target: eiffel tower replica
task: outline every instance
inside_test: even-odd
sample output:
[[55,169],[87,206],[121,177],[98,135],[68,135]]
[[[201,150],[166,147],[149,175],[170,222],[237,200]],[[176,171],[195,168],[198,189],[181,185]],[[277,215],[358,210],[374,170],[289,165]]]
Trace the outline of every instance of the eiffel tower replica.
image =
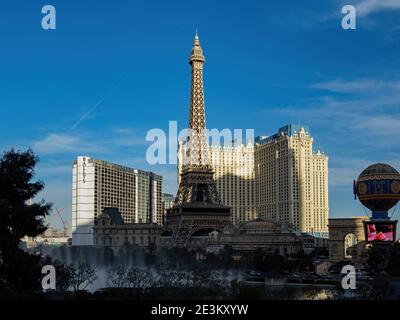
[[222,205],[217,189],[213,170],[208,160],[208,144],[206,136],[206,123],[204,101],[203,72],[203,67],[205,60],[197,32],[189,62],[191,66],[191,90],[190,105],[189,132],[187,142],[186,155],[182,169],[181,180],[174,206],[167,211],[166,222],[166,227],[172,234],[172,246],[185,247],[189,245],[191,237],[202,231],[207,232],[217,231],[221,232],[226,228],[231,227],[231,218],[230,207]]

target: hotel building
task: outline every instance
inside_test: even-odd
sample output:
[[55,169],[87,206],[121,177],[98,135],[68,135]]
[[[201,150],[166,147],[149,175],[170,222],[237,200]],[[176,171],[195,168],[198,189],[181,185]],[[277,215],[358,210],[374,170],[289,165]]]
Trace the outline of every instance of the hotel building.
[[217,184],[217,188],[223,204],[231,207],[232,221],[234,225],[238,225],[247,221],[255,219],[257,217],[254,205],[254,180],[255,176],[254,165],[254,147],[252,144],[229,147],[209,146],[209,158],[212,164],[214,171],[214,176]]
[[[313,152],[313,139],[307,126],[295,125],[288,125],[279,129],[277,133],[269,137],[257,137],[254,144],[242,145],[230,147],[209,146],[209,161],[213,168],[219,194],[223,204],[231,207],[233,225],[237,225],[257,218],[283,222],[294,226],[300,232],[309,234],[317,238],[328,238],[328,214],[329,210],[328,197],[328,157],[319,151]],[[178,152],[178,180],[180,176],[185,152],[184,143],[180,142]]]
[[105,208],[118,208],[125,223],[151,223],[162,224],[163,216],[162,185],[162,177],[151,172],[147,172],[126,167],[114,164],[84,156],[80,156],[74,161],[73,166],[72,208],[72,244],[77,246],[84,245],[93,245],[93,227],[98,216],[102,213]]
[[270,137],[257,137],[255,143],[255,201],[259,218],[275,220],[292,224],[300,232],[307,233],[319,238],[328,238],[328,214],[329,210],[328,197],[328,157],[319,151],[315,153],[313,149],[313,139],[307,126],[293,125],[288,125],[278,130],[277,134]]
[[[214,172],[214,177],[219,195],[223,204],[227,206],[231,207],[231,217],[233,225],[238,225],[242,223],[257,218],[256,209],[254,205],[254,180],[255,176],[254,165],[254,144],[250,144],[227,147],[221,146],[209,146],[208,160],[211,164]],[[178,152],[178,181],[180,177],[185,152],[186,152],[184,144],[180,142]]]

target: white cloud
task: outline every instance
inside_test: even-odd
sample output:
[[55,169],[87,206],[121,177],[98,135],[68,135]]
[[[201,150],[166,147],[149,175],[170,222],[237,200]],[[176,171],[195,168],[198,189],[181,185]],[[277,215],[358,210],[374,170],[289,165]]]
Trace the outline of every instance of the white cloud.
[[50,154],[71,152],[80,149],[82,143],[80,138],[78,136],[56,133],[51,133],[44,138],[40,140],[35,141],[32,145],[33,149],[40,154]]
[[362,27],[370,29],[372,28],[376,28],[377,22],[373,19],[365,19],[369,16],[378,12],[400,9],[400,0],[354,0],[350,1],[346,0],[332,0],[329,2],[324,3],[324,8],[317,11],[312,11],[315,9],[307,9],[307,7],[299,13],[298,11],[292,12],[288,10],[283,14],[266,17],[268,23],[282,27],[292,27],[304,29],[309,29],[336,28],[340,25],[340,21],[344,15],[340,11],[344,5],[351,5],[356,6],[357,18],[363,18],[362,24],[357,24],[357,28]]
[[41,155],[50,155],[71,153],[75,155],[81,153],[101,152],[107,154],[114,155],[120,153],[130,151],[126,148],[133,147],[144,147],[148,144],[145,139],[145,134],[140,133],[135,130],[123,129],[111,129],[107,131],[104,130],[99,132],[86,132],[82,131],[75,133],[52,132],[41,138],[33,142],[31,145],[34,151]]
[[358,16],[365,17],[373,13],[378,12],[384,10],[393,10],[400,9],[400,1],[398,0],[363,0],[356,4],[357,14]]
[[347,81],[342,79],[338,79],[330,81],[318,83],[315,84],[311,87],[318,89],[322,89],[340,93],[360,93],[365,95],[378,92],[386,91],[393,91],[397,92],[400,88],[400,81],[385,81],[377,79],[369,78],[364,78],[362,79],[358,79]]
[[369,132],[373,132],[377,137],[386,136],[392,136],[397,144],[397,137],[399,133],[400,129],[400,113],[395,116],[386,115],[372,116],[364,116],[360,117],[360,121],[355,124],[355,128]]

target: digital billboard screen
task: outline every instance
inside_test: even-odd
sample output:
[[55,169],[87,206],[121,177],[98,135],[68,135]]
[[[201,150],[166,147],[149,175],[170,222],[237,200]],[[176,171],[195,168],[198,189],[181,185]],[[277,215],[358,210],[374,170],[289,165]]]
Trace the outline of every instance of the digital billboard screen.
[[373,243],[382,242],[394,242],[396,239],[396,227],[397,221],[369,221],[365,223],[365,230],[366,238],[367,242]]

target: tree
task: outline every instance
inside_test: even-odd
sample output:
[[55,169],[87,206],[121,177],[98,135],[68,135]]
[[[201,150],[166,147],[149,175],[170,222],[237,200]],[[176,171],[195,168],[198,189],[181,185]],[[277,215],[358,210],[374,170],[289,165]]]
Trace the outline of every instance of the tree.
[[388,262],[388,251],[386,247],[381,248],[377,246],[373,246],[367,249],[367,266],[370,272],[375,274],[380,273],[386,269]]
[[42,261],[42,265],[51,265],[55,268],[56,272],[56,291],[59,293],[65,293],[71,288],[72,282],[72,266],[67,264],[65,264],[56,259],[53,260],[53,259],[48,256],[45,256]]
[[56,290],[59,292],[64,293],[68,291],[71,287],[72,283],[72,276],[73,270],[71,266],[69,265],[64,264],[56,260],[56,261],[53,262],[53,266],[55,267],[56,271]]
[[12,149],[0,158],[0,259],[1,263],[0,272],[0,291],[32,293],[38,293],[41,289],[41,278],[40,257],[26,253],[20,247],[21,239],[26,236],[31,237],[35,237],[44,232],[46,229],[44,218],[50,213],[51,205],[44,202],[29,204],[30,200],[34,198],[44,187],[43,182],[39,181],[35,182],[31,182],[34,176],[34,169],[38,161],[38,159],[31,150],[24,152],[16,151]]
[[152,286],[154,282],[153,277],[150,271],[134,268],[133,267],[128,270],[126,278],[129,287],[137,289],[143,289],[148,288]]
[[75,292],[86,290],[97,278],[96,272],[92,266],[88,264],[84,263],[77,263],[79,264],[75,264],[71,265],[71,284],[74,291]]
[[127,269],[122,266],[112,267],[108,272],[108,281],[111,286],[119,289],[127,286],[128,282],[127,277]]
[[396,242],[390,249],[389,254],[389,259],[388,264],[386,270],[391,276],[396,276],[396,277],[400,276],[400,243]]
[[157,282],[159,287],[166,288],[173,288],[180,287],[188,283],[188,273],[186,272],[173,270],[161,269],[157,271],[158,275]]
[[198,288],[210,286],[210,283],[213,283],[214,278],[212,276],[210,271],[204,269],[198,268],[194,270],[193,270],[191,274],[192,285],[194,288]]

